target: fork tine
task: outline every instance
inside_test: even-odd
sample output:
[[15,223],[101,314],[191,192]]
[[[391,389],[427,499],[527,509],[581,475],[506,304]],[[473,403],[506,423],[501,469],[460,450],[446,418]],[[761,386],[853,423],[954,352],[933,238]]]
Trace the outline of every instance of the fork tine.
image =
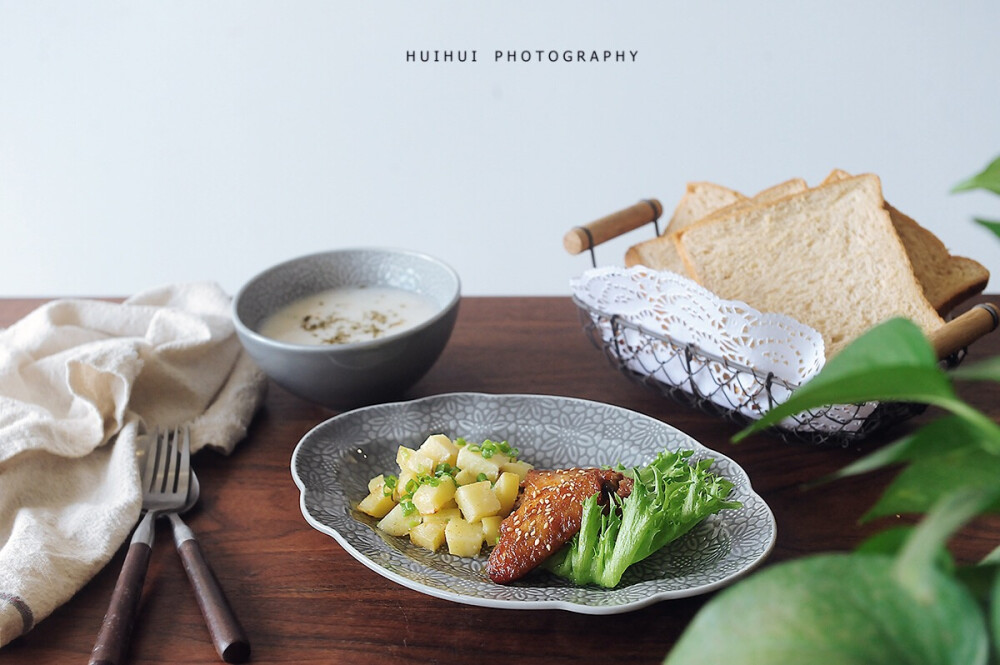
[[158,461],[160,455],[161,441],[159,427],[153,430],[152,441],[148,444],[146,452],[145,467],[140,477],[142,485],[142,489],[144,493],[154,486]]
[[168,482],[171,478],[171,469],[175,454],[175,441],[170,430],[166,430],[161,438],[161,459],[158,463],[155,478],[153,483],[152,490],[161,494],[167,492]]
[[186,500],[188,494],[191,474],[190,459],[190,430],[187,426],[178,428],[178,434],[181,438],[181,442],[179,454],[179,461],[177,473],[176,493]]
[[180,448],[181,444],[180,429],[174,428],[171,439],[169,466],[165,471],[166,474],[164,491],[168,494],[176,494],[178,486],[180,461],[181,453]]

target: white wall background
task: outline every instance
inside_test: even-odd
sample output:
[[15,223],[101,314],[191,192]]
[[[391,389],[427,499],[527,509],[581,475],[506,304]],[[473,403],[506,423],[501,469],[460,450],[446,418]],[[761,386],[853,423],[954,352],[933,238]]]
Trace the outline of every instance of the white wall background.
[[[0,1],[0,294],[4,296],[127,294],[169,282],[210,279],[232,292],[258,270],[292,256],[337,247],[380,245],[420,249],[445,259],[462,274],[466,295],[566,294],[568,279],[589,266],[588,258],[565,255],[560,242],[565,230],[647,197],[659,197],[671,210],[688,180],[712,180],[750,193],[795,175],[818,181],[833,167],[880,174],[887,199],[941,236],[954,252],[975,257],[1000,276],[1000,242],[972,222],[972,216],[1000,219],[1000,199],[986,194],[949,194],[950,187],[1000,154],[999,3],[988,0],[953,3],[923,1],[751,2],[376,0],[365,2],[252,0]],[[635,63],[494,63],[496,50],[638,50]],[[406,50],[477,50],[477,63],[406,63]],[[597,249],[600,263],[621,264],[626,246],[646,236],[639,232]]]

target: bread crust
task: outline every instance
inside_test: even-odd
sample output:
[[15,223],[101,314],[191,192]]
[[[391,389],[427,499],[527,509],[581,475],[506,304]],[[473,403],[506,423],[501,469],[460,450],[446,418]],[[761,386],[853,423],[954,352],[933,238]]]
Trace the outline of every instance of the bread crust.
[[[929,302],[942,316],[946,315],[958,305],[984,290],[989,280],[989,271],[975,260],[951,254],[943,242],[934,234],[912,218],[885,201],[885,207],[911,262],[915,276],[920,283]],[[833,169],[822,183],[827,184],[849,178],[851,174],[841,169]]]

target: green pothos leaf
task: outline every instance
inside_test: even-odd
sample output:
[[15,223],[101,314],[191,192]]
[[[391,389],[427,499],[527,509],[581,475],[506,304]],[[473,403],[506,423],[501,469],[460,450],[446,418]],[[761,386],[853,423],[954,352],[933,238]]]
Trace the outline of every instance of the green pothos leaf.
[[832,358],[820,372],[807,383],[794,392],[786,402],[771,410],[760,419],[736,435],[736,441],[776,423],[784,418],[818,406],[842,403],[846,404],[870,401],[908,401],[938,404],[945,404],[958,401],[946,374],[938,366],[933,349],[919,328],[907,319],[895,318],[878,325],[861,336]]
[[989,617],[991,632],[993,639],[993,649],[994,659],[1000,657],[1000,575],[995,575],[990,595],[990,615]]
[[[915,526],[901,525],[882,530],[870,536],[855,548],[854,553],[871,555],[876,554],[894,556],[903,550],[906,543],[915,530]],[[941,546],[934,558],[935,564],[941,571],[952,572],[956,570],[955,562],[949,551],[945,546]]]
[[966,380],[981,381],[986,380],[1000,382],[1000,356],[995,356],[988,359],[954,369],[952,373],[955,378]]
[[933,578],[938,573],[937,558],[950,536],[979,513],[1000,495],[1000,487],[960,486],[941,497],[914,530],[896,559],[894,570],[897,580],[916,598],[926,603],[936,602],[936,591]]
[[835,665],[935,665],[947,663],[986,664],[989,645],[985,616],[966,588],[954,578],[933,570],[928,577],[936,601],[929,603],[915,597],[891,574],[894,560],[889,556],[828,554],[812,556],[770,566],[713,597],[696,616],[665,661],[666,665],[721,663],[728,665],[786,664]]
[[932,347],[919,328],[907,319],[894,318],[875,327],[854,341],[836,356],[810,381],[795,391],[786,402],[769,411],[760,419],[734,436],[733,440],[738,441],[789,416],[824,405],[858,403],[870,401],[912,402],[936,405],[951,411],[982,431],[984,446],[1000,455],[1000,427],[988,417],[958,398],[946,373],[939,367]]
[[975,218],[974,222],[975,221],[979,224],[983,226],[991,231],[1000,238],[1000,222],[996,221],[992,221],[979,218]]
[[959,192],[977,189],[982,189],[1000,194],[1000,157],[997,157],[980,172],[964,180],[957,184],[952,188],[952,192]]
[[[832,478],[857,475],[890,465],[905,464],[905,468],[896,476],[876,503],[862,516],[863,521],[891,515],[927,513],[938,501],[960,487],[989,490],[995,486],[1000,488],[1000,456],[992,451],[998,442],[981,428],[958,416],[947,416],[931,423],[898,441],[875,451],[835,473]],[[1000,509],[994,501],[987,509]]]

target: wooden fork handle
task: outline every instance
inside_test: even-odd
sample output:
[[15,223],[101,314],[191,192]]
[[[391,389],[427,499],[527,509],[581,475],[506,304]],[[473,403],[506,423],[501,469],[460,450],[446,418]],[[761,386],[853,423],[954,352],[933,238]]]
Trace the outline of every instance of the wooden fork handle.
[[[134,538],[129,547],[105,616],[91,655],[90,665],[122,665],[125,661],[132,629],[137,612],[151,551],[151,544]],[[141,522],[137,532],[144,526]]]
[[195,592],[196,598],[209,630],[215,648],[224,662],[231,663],[241,663],[246,661],[250,654],[250,643],[230,606],[227,597],[218,582],[202,552],[197,540],[191,538],[179,543],[177,547],[185,570]]

